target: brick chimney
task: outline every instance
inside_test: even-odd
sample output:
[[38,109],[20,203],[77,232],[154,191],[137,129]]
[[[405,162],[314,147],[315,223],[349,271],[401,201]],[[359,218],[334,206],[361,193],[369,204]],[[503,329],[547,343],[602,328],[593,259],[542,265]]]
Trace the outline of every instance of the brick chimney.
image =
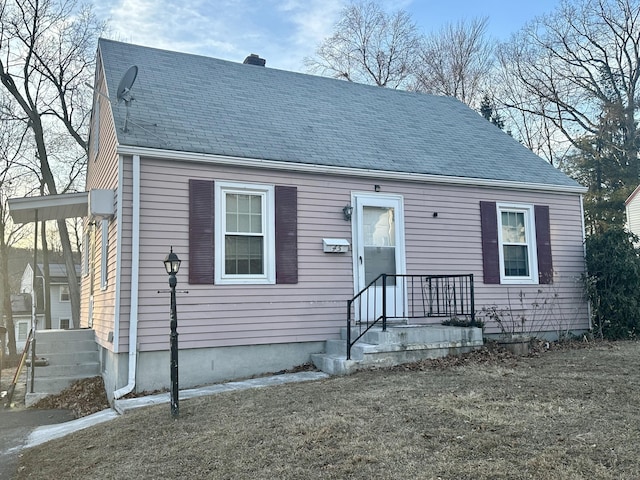
[[266,59],[263,59],[258,56],[260,55],[254,54],[250,54],[250,55],[246,57],[243,63],[244,64],[255,65],[264,67],[266,63]]

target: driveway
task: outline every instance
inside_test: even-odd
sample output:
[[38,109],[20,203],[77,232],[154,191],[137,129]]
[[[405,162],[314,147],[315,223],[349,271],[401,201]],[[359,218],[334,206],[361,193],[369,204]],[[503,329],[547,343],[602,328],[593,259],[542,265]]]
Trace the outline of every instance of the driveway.
[[0,406],[0,479],[9,479],[13,478],[16,472],[19,451],[25,444],[30,433],[36,428],[40,426],[56,424],[69,421],[74,418],[71,412],[67,410],[44,410],[19,408],[15,409],[11,408],[7,409]]

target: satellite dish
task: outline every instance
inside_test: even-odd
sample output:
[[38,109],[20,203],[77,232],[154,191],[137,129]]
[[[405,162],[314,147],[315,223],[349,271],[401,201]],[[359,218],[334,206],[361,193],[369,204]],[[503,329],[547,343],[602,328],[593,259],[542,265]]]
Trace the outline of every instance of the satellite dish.
[[131,93],[131,89],[136,79],[138,71],[138,67],[134,65],[127,70],[123,76],[118,86],[117,93],[117,99],[118,103],[124,101],[126,108],[126,115],[123,129],[124,133],[128,132],[129,112],[129,107],[134,98]]
[[117,93],[117,99],[118,103],[124,100],[126,105],[133,100],[131,93],[131,89],[136,79],[138,71],[138,67],[134,65],[129,68],[125,73],[120,82],[118,86]]

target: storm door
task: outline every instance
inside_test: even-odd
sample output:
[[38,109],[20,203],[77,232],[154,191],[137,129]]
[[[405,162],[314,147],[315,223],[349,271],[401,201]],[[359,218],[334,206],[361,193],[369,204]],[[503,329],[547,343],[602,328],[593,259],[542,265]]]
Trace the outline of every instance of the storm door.
[[[402,277],[397,277],[393,275],[405,273],[404,229],[402,197],[395,195],[378,195],[354,194],[354,265],[356,293],[360,292],[383,273],[387,273],[386,290],[387,317],[399,317],[404,310],[405,300],[405,283]],[[382,315],[383,297],[383,289],[381,279],[373,286],[368,288],[361,302],[357,304],[355,314],[357,320],[372,320]]]

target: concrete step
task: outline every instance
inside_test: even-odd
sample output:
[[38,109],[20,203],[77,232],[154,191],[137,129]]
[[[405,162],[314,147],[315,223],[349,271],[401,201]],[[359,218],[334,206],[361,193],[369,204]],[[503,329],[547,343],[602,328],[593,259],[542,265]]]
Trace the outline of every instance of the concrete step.
[[51,365],[39,367],[36,367],[35,372],[35,376],[36,380],[40,378],[73,377],[92,377],[100,374],[100,364],[96,361],[73,365]]
[[322,371],[331,375],[344,375],[352,373],[357,370],[358,362],[353,360],[347,360],[345,356],[321,354],[312,354],[311,357],[312,361],[317,368]]
[[[61,392],[63,390],[76,381],[92,377],[98,375],[89,375],[87,376],[83,375],[71,376],[49,377],[41,378],[36,375],[34,383],[34,393],[45,394],[49,395]],[[27,385],[27,390],[30,391],[30,384],[28,380]]]
[[47,367],[37,367],[34,371],[34,393],[30,395],[33,400],[47,395],[59,393],[77,380],[100,375],[100,366],[98,346],[95,341],[94,331],[90,329],[81,330],[44,330],[36,332],[36,355],[40,358],[46,358],[49,363]]
[[44,356],[55,353],[66,353],[76,351],[97,351],[97,346],[93,330],[87,329],[79,330],[40,330],[36,332],[36,351],[39,356]]
[[[446,342],[473,341],[482,340],[482,331],[478,328],[472,328],[454,327],[438,325],[397,325],[390,326],[383,332],[381,327],[376,326],[366,332],[359,341],[371,344],[400,344],[423,343]],[[352,338],[354,339],[360,334],[359,327],[352,327]],[[346,327],[341,330],[341,338],[346,340]]]
[[36,352],[38,356],[45,356],[55,354],[65,354],[70,352],[87,351],[98,352],[96,341],[92,340],[85,340],[70,342],[64,342],[46,343],[42,342],[38,339],[36,339]]
[[44,353],[38,352],[38,357],[42,357],[46,358],[50,365],[77,365],[87,363],[98,362],[99,358],[97,350],[91,351],[74,351],[63,353]]
[[[396,351],[402,349],[404,346],[393,344],[385,344],[381,345],[377,344],[371,344],[358,341],[351,349],[351,358],[354,360],[363,360],[367,354],[389,351]],[[346,340],[327,340],[325,346],[325,354],[338,357],[346,357],[347,345]]]
[[50,342],[91,340],[92,342],[95,338],[95,332],[91,329],[56,329],[54,330],[37,330],[36,335],[36,340],[44,342]]
[[[312,360],[316,367],[329,374],[338,375],[348,374],[360,369],[376,366],[390,366],[432,358],[440,358],[445,356],[465,353],[483,346],[482,330],[478,328],[466,328],[435,325],[431,326],[413,325],[399,325],[388,328],[384,333],[381,328],[375,327],[364,335],[351,349],[351,360],[346,360],[346,340],[327,340],[325,348],[325,353],[312,355]],[[346,337],[346,327],[340,336]]]
[[36,352],[40,355],[45,354],[60,353],[77,352],[98,351],[98,346],[94,340],[65,341],[51,342],[43,342],[38,338],[36,338]]
[[346,340],[327,340],[325,343],[325,354],[334,355],[346,355]]

